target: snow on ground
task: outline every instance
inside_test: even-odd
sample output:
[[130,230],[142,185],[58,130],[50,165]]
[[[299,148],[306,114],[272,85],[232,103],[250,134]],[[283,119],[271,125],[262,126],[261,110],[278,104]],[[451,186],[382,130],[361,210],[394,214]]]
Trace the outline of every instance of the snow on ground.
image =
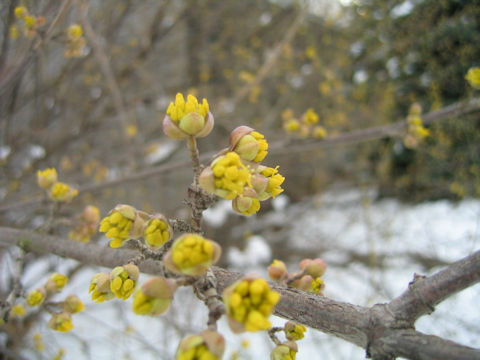
[[[388,301],[402,293],[415,273],[428,275],[440,269],[436,266],[425,273],[421,264],[412,260],[418,255],[446,262],[455,261],[480,248],[480,200],[467,200],[457,203],[438,201],[411,206],[389,199],[373,202],[375,193],[371,191],[343,190],[330,192],[308,203],[288,205],[288,198],[282,197],[271,212],[259,220],[289,224],[287,246],[293,250],[308,250],[313,258],[321,253],[329,265],[325,276],[326,288],[325,295],[338,300],[365,306]],[[34,330],[43,334],[47,349],[43,358],[26,349],[24,354],[30,359],[50,359],[60,346],[67,349],[65,359],[171,359],[180,337],[203,329],[207,316],[204,306],[194,299],[190,289],[181,289],[176,295],[171,309],[164,315],[157,318],[134,316],[130,309],[132,300],[124,302],[118,300],[94,305],[86,294],[92,274],[105,269],[88,269],[80,272],[62,293],[74,293],[81,297],[87,306],[86,312],[72,316],[76,328],[71,333],[61,334],[47,329],[46,319]],[[417,323],[417,329],[426,333],[439,335],[477,348],[480,334],[480,312],[478,308],[480,289],[477,285],[458,294],[439,305],[432,315],[421,318]],[[297,359],[361,359],[365,357],[364,350],[320,332],[309,330],[305,339],[300,341]],[[272,261],[272,247],[257,230],[258,235],[250,237],[243,251],[236,248],[229,249],[228,255],[233,269],[266,275],[266,265]],[[272,346],[265,334],[232,335],[223,319],[218,326],[227,339],[227,360],[237,350],[241,359],[267,359]],[[207,222],[218,227],[225,219],[226,205],[222,202],[207,213]],[[39,281],[36,274],[45,272],[40,263],[37,269],[31,269],[25,280],[25,285]],[[366,255],[372,265],[382,264],[382,268],[349,260],[352,253]],[[285,320],[273,317],[274,326],[282,326]],[[74,263],[55,260],[65,268]],[[241,346],[241,340],[248,340],[250,344],[247,348]],[[295,271],[298,264],[289,264],[289,271]],[[148,277],[142,274],[141,283]]]

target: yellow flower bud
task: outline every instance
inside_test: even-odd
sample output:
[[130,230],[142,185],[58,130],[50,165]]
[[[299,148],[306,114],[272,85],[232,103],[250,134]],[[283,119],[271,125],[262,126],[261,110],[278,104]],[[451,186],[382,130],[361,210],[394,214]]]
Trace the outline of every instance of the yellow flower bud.
[[296,132],[300,130],[300,124],[298,120],[294,119],[290,119],[285,123],[284,128],[284,130],[288,132]]
[[285,336],[286,336],[288,340],[298,340],[303,339],[304,335],[304,334],[307,330],[306,327],[300,324],[296,323],[292,321],[288,321],[285,325],[284,328]]
[[68,39],[73,41],[78,39],[83,35],[83,31],[81,26],[77,24],[73,24],[69,26],[67,30],[67,35]]
[[225,289],[222,296],[225,304],[229,325],[233,332],[268,330],[272,326],[268,318],[273,311],[280,298],[280,294],[278,292],[271,290],[268,284],[264,279],[251,277],[245,277]]
[[144,283],[135,293],[133,301],[133,310],[136,315],[159,315],[165,312],[169,307],[173,298],[173,296],[177,286],[172,280],[159,277],[153,277]]
[[311,108],[310,108],[303,114],[302,118],[302,122],[308,125],[312,125],[317,123],[319,119],[319,117],[317,113]]
[[245,215],[249,216],[258,212],[260,208],[260,202],[258,198],[257,194],[254,189],[248,187],[244,189],[243,194],[238,196],[233,199],[232,203],[232,207],[235,212]]
[[193,276],[198,276],[204,274],[210,266],[217,262],[221,254],[221,248],[216,242],[204,238],[197,234],[184,234],[175,240],[170,250],[165,255],[163,259],[164,266],[171,271],[179,274],[183,274]]
[[10,316],[16,318],[20,318],[26,315],[26,310],[24,306],[20,304],[17,304],[13,306],[12,307],[10,311]]
[[315,126],[312,131],[312,136],[317,139],[322,139],[326,137],[327,133],[326,129],[322,126],[318,125],[319,126]]
[[89,292],[91,295],[92,300],[98,303],[99,302],[110,300],[115,297],[114,293],[110,290],[110,274],[106,273],[96,273],[92,278],[89,288]]
[[48,168],[44,170],[38,170],[37,173],[37,182],[39,186],[45,189],[49,189],[52,185],[56,183],[58,177],[57,172],[55,168]]
[[478,89],[480,89],[480,67],[474,67],[469,69],[465,77],[465,78],[473,88]]
[[182,339],[178,347],[176,355],[176,360],[193,360],[197,359],[206,360],[220,360],[223,355],[225,346],[225,340],[220,334],[214,331],[205,330],[198,335],[194,335],[188,336]]
[[144,237],[146,243],[150,248],[157,249],[170,240],[173,234],[173,230],[164,216],[160,214],[152,215],[145,225],[144,232],[143,238]]
[[69,280],[68,277],[62,274],[57,273],[53,273],[50,277],[45,287],[48,292],[57,292],[62,290]]
[[293,341],[288,341],[284,343],[276,346],[272,351],[270,357],[271,360],[295,360],[296,358],[296,353],[298,352],[298,348],[295,342]]
[[277,260],[275,259],[273,262],[267,269],[268,274],[271,279],[275,281],[279,281],[287,276],[287,269],[285,264],[283,261]]
[[143,235],[143,230],[145,223],[148,219],[148,214],[137,210],[133,207],[128,205],[118,205],[109,213],[110,214],[101,221],[99,231],[104,232],[106,237],[113,240],[108,244],[113,248],[117,248],[122,246],[124,241],[137,238]]
[[313,260],[311,259],[305,259],[300,262],[299,266],[300,270],[303,270],[305,274],[312,276],[314,278],[320,277],[325,273],[327,266],[326,261],[320,258],[317,258]]
[[78,296],[74,295],[70,295],[64,300],[63,305],[63,311],[67,313],[73,314],[74,313],[78,313],[84,310],[85,308],[84,304],[83,303]]
[[206,137],[211,131],[214,124],[214,119],[209,110],[209,105],[206,99],[203,99],[202,103],[200,104],[195,96],[188,94],[186,103],[182,93],[177,93],[174,104],[172,101],[167,109],[167,114],[163,121],[163,130],[166,135],[174,139],[184,139],[190,136],[199,137]]
[[60,202],[70,202],[74,197],[78,195],[78,190],[69,186],[70,185],[60,182],[56,182],[50,189],[49,195],[52,200]]
[[22,18],[28,14],[28,11],[26,7],[24,6],[17,6],[16,8],[15,6],[14,12],[15,16],[17,19],[21,19]]
[[26,301],[27,304],[32,307],[41,305],[44,301],[46,296],[45,291],[43,288],[39,288],[31,291],[27,294]]
[[115,267],[112,271],[110,277],[110,288],[117,298],[125,300],[132,294],[136,286],[137,281],[139,276],[139,270],[137,266],[133,264],[127,264],[127,265]]
[[65,312],[61,312],[63,313],[56,314],[52,316],[48,323],[49,328],[61,332],[67,332],[73,329],[73,325],[70,314]]
[[249,161],[260,162],[267,156],[268,144],[263,135],[262,134],[247,126],[240,126],[233,130],[230,136],[230,146],[229,150],[236,152],[243,159]]

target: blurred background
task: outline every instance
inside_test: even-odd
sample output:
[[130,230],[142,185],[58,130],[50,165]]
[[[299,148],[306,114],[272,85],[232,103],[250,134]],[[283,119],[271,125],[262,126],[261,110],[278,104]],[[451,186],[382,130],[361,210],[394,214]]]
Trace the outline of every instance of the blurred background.
[[[324,256],[336,269],[369,281],[368,295],[349,299],[350,291],[327,286],[326,295],[363,305],[390,299],[405,287],[415,271],[432,271],[478,248],[480,177],[480,114],[479,109],[426,124],[429,136],[409,140],[405,129],[370,140],[359,135],[354,141],[341,140],[352,131],[390,125],[406,119],[414,103],[425,114],[467,101],[479,96],[464,78],[470,68],[480,64],[480,5],[477,1],[445,0],[307,0],[221,0],[106,0],[102,1],[5,0],[0,3],[0,225],[32,229],[41,227],[49,219],[50,204],[36,183],[36,171],[55,166],[60,179],[80,189],[79,197],[58,209],[55,233],[66,237],[71,229],[67,222],[89,204],[98,207],[102,217],[117,204],[126,203],[149,212],[161,212],[171,219],[189,217],[183,201],[193,177],[185,144],[168,139],[160,128],[167,107],[178,92],[208,99],[216,123],[211,135],[198,141],[201,154],[210,155],[228,146],[229,132],[239,125],[248,125],[265,135],[272,147],[264,163],[278,168],[285,177],[284,193],[273,202],[263,202],[261,212],[253,218],[234,215],[223,201],[205,215],[205,233],[224,247],[223,265],[247,272],[257,266],[260,273],[275,257],[294,265],[304,256]],[[459,207],[466,226],[439,244],[434,241],[439,225],[427,225],[439,211],[438,219],[446,219]],[[404,275],[391,293],[375,274],[397,273],[402,267]],[[27,261],[35,269],[46,260],[48,269],[73,265],[49,257]],[[1,248],[4,270],[1,292],[8,293],[8,260],[12,249]],[[25,6],[33,20],[31,24],[15,15],[16,6]],[[465,327],[455,323],[449,331],[450,335],[460,329],[479,335],[474,322]],[[18,345],[33,335],[30,326],[19,332]],[[403,242],[403,232],[418,240],[424,234],[428,242]],[[401,241],[406,245],[393,254],[391,244]],[[73,23],[83,27],[80,35],[68,30]],[[305,118],[314,113],[315,125],[307,126]],[[334,358],[351,358],[351,350],[346,350]],[[401,256],[404,262],[388,263],[389,258]],[[345,281],[338,271],[331,281]],[[96,234],[91,241],[107,243]],[[244,358],[257,358],[245,349]],[[413,221],[419,229],[408,232]],[[177,336],[189,328],[179,326]],[[88,358],[93,352],[78,350]],[[29,353],[43,359],[44,354]]]

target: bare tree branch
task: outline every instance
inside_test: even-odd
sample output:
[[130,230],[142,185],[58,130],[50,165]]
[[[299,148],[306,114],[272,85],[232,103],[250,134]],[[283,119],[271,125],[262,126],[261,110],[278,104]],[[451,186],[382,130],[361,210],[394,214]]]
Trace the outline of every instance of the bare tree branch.
[[[398,356],[414,359],[480,359],[480,350],[464,346],[435,336],[431,336],[415,331],[412,324],[405,320],[411,317],[407,314],[399,314],[403,311],[416,311],[416,317],[426,313],[424,303],[428,305],[437,304],[449,296],[471,285],[480,280],[480,250],[453,264],[436,274],[419,280],[398,298],[387,304],[377,304],[370,308],[358,306],[303,292],[299,290],[272,285],[283,295],[275,311],[276,315],[302,323],[310,327],[341,338],[365,349],[373,359],[393,359]],[[135,250],[122,249],[116,250],[94,244],[85,244],[67,240],[57,237],[41,235],[27,230],[21,230],[0,226],[0,243],[8,246],[17,245],[26,250],[46,254],[53,254],[78,260],[86,264],[113,267],[127,262],[138,254]],[[221,268],[213,267],[219,293],[227,286],[242,276]],[[143,272],[151,274],[160,274],[162,266],[158,261],[147,260],[138,265]],[[422,294],[422,310],[416,310],[419,302],[418,294]]]

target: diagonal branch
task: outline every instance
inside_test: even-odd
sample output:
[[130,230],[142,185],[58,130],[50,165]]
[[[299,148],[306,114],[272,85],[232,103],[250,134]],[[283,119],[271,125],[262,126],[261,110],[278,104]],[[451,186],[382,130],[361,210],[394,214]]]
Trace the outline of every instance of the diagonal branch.
[[[399,312],[414,310],[415,296],[408,295],[410,290],[388,304],[377,304],[370,308],[358,306],[307,293],[297,290],[273,285],[273,288],[281,293],[282,297],[275,311],[276,315],[302,323],[310,327],[341,338],[367,350],[367,355],[371,355],[373,359],[393,359],[399,355],[411,359],[480,359],[480,350],[468,347],[434,336],[426,335],[414,330],[413,326],[404,320],[410,316]],[[113,267],[126,262],[137,254],[136,250],[120,249],[116,250],[94,244],[85,244],[67,240],[58,237],[41,235],[27,230],[21,230],[0,226],[0,243],[9,246],[18,245],[26,250],[46,254],[50,253],[78,260],[83,263],[109,267]],[[436,274],[418,281],[418,291],[425,293],[427,304],[436,304],[453,294],[479,281],[480,251],[455,263]],[[219,294],[227,286],[237,280],[242,275],[224,269],[213,267]],[[147,260],[139,264],[141,271],[151,274],[160,274],[162,266],[158,261]],[[426,312],[417,310],[417,318]]]

